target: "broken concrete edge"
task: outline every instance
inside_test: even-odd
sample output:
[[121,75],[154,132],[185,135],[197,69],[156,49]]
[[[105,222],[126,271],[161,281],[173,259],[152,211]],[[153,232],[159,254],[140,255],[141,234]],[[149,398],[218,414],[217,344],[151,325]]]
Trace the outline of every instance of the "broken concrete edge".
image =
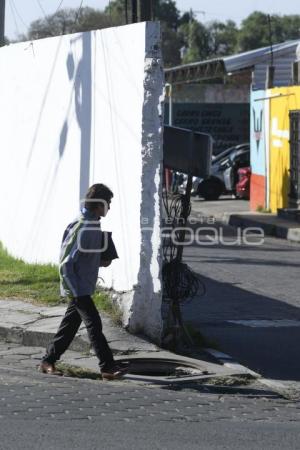
[[[231,386],[235,380],[239,386],[251,384],[255,379],[255,378],[246,374],[234,373],[236,372],[228,373],[217,373],[193,375],[188,375],[179,377],[173,376],[152,376],[142,375],[129,373],[124,375],[120,381],[125,382],[132,381],[136,383],[151,385],[169,385],[191,384],[195,383],[199,384],[217,386]],[[100,378],[99,371],[86,368],[82,368],[79,364],[69,363],[63,361],[58,363],[58,368],[62,371],[63,375],[68,377],[96,379]],[[118,359],[118,361],[123,361],[124,359]],[[179,364],[182,364],[180,360]]]
[[[222,363],[220,365],[181,355],[176,354],[159,348],[156,350],[142,350],[138,348],[130,348],[125,351],[120,351],[118,345],[114,346],[114,342],[109,342],[117,361],[140,361],[155,362],[160,361],[164,363],[176,363],[180,365],[200,370],[204,374],[200,377],[204,380],[219,378],[238,377],[255,378],[257,378],[237,365],[231,367]],[[33,331],[27,330],[21,327],[15,327],[11,328],[0,326],[0,337],[9,343],[35,347],[46,347],[48,343],[54,335],[54,333],[37,331]],[[68,350],[86,354],[86,358],[92,357],[90,350],[90,345],[88,341],[80,337],[75,337]],[[83,358],[78,358],[78,364],[71,364],[86,371],[84,365]],[[187,381],[196,381],[194,376],[184,380]],[[170,378],[166,384],[169,384],[176,379]],[[148,381],[154,381],[152,376]],[[161,378],[158,382],[163,382]],[[62,363],[65,363],[62,357]]]
[[[132,381],[145,384],[149,384],[168,385],[189,383],[206,384],[220,386],[247,385],[252,383],[256,379],[251,375],[235,368],[231,368],[181,355],[174,354],[163,350],[151,355],[149,352],[139,352],[135,355],[122,356],[116,357],[116,361],[129,363],[133,370],[132,374],[130,371],[122,378],[122,381]],[[96,378],[99,374],[98,367],[92,368],[86,363],[85,358],[74,358],[70,360],[63,360],[59,362],[59,369],[63,371],[65,376]],[[187,371],[185,375],[178,376],[169,374],[167,370],[171,368],[186,369]],[[166,375],[150,374],[153,370],[163,373],[166,369]],[[146,371],[150,371],[148,375]]]
[[285,383],[290,383],[290,381],[282,380],[279,381],[275,379],[262,378],[258,380],[260,384],[267,387],[268,388],[273,392],[274,392],[279,395],[286,400],[291,401],[296,401],[298,402],[300,398],[300,392],[299,388],[295,388],[295,384],[291,385]]
[[236,214],[223,214],[222,221],[224,224],[232,226],[236,228],[240,227],[242,229],[250,227],[255,227],[260,228],[264,231],[265,235],[279,238],[284,239],[295,242],[300,242],[300,227],[293,227],[285,226],[269,222],[269,223],[261,221],[257,218],[253,217],[253,219]]
[[204,350],[209,354],[211,355],[218,361],[226,367],[232,370],[234,370],[240,373],[246,374],[253,377],[258,379],[262,378],[260,374],[256,372],[253,371],[247,367],[242,365],[236,361],[234,359],[231,355],[223,353],[223,352],[210,348],[205,348]]
[[228,354],[210,348],[206,348],[205,351],[210,354],[221,363],[228,368],[232,369],[230,370],[242,371],[257,380],[258,383],[264,387],[268,387],[272,392],[288,400],[299,400],[299,391],[294,392],[294,388],[286,385],[279,380],[266,378],[260,374],[251,370],[247,367],[242,365],[237,362]]
[[[125,351],[120,351],[117,347],[115,349],[112,341],[110,345],[115,356],[116,361],[144,361],[148,362],[176,363],[181,366],[197,369],[204,373],[198,376],[193,375],[184,377],[177,379],[173,377],[158,377],[128,374],[127,381],[132,381],[150,384],[166,385],[190,383],[207,383],[210,385],[227,386],[248,384],[260,376],[252,372],[237,364],[228,364],[214,356],[216,360],[216,364],[182,355],[180,355],[158,348],[156,350],[141,350],[138,348],[131,348]],[[35,347],[46,346],[55,333],[41,332],[26,330],[21,327],[8,328],[0,326],[0,337],[9,343]],[[85,358],[90,359],[94,357],[90,352],[90,346],[88,341],[76,336],[69,349],[85,355],[78,358],[76,362],[71,364],[63,359],[58,363],[65,365],[84,371],[95,372],[85,367],[84,362]],[[204,349],[208,354],[210,349]]]
[[[125,350],[120,350],[117,342],[112,341],[109,343],[114,354],[120,357],[117,359],[124,359],[128,360],[133,359],[144,359],[153,360],[163,359],[171,362],[176,362],[202,370],[204,365],[206,370],[213,373],[219,372],[223,376],[232,375],[232,371],[242,375],[243,371],[236,367],[230,368],[222,365],[216,369],[216,364],[206,362],[196,359],[177,354],[157,348],[152,350],[142,350],[138,345],[134,347],[129,347]],[[48,332],[26,330],[22,327],[8,327],[0,326],[0,337],[9,343],[18,344],[25,346],[42,347],[46,347],[49,342],[54,335],[54,333]],[[90,355],[90,345],[87,340],[77,335],[68,349],[89,355]]]

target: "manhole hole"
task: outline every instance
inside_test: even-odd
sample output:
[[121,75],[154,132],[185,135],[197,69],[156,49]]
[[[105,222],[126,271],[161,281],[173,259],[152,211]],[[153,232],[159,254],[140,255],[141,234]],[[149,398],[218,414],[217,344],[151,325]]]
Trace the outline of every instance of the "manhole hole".
[[138,358],[133,357],[129,358],[118,358],[118,362],[124,362],[129,363],[128,373],[124,378],[129,379],[160,383],[169,383],[189,381],[194,381],[205,378],[210,378],[216,375],[200,369],[200,364],[192,364],[183,360],[176,360],[156,358]]

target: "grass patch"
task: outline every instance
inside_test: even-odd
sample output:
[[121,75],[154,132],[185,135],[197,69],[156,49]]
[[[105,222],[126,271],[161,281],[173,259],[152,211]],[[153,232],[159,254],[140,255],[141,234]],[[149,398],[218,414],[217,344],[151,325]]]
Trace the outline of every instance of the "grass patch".
[[5,298],[18,298],[32,301],[34,303],[42,303],[50,306],[58,303],[60,298],[59,287],[59,279],[58,270],[56,266],[52,264],[30,264],[26,263],[21,259],[15,258],[8,254],[0,242],[0,297]]
[[122,315],[120,310],[115,304],[112,300],[108,292],[106,291],[97,290],[93,297],[93,299],[98,309],[105,312],[110,316],[114,323],[118,325],[118,326],[122,326]]
[[75,366],[70,365],[65,363],[60,362],[56,364],[57,369],[61,370],[64,376],[86,379],[99,380],[100,378],[100,373],[98,373],[89,369],[87,369]]
[[[56,305],[65,302],[60,296],[58,267],[53,264],[29,264],[20,259],[12,257],[0,242],[0,298],[17,299],[28,300],[36,304],[43,304],[49,306]],[[111,316],[115,323],[121,325],[121,314],[119,310],[111,300],[108,291],[97,290],[93,298],[98,309],[105,312]]]

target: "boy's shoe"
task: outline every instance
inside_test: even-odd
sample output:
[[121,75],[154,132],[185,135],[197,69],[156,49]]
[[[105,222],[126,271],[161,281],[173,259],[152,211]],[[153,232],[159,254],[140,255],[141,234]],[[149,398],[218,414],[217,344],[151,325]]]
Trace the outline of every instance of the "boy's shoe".
[[38,368],[39,372],[47,374],[62,376],[63,374],[60,370],[56,369],[55,364],[51,364],[47,362],[43,361],[39,366]]
[[101,375],[103,380],[113,380],[122,378],[126,373],[128,369],[128,365],[115,363],[113,366],[101,370]]

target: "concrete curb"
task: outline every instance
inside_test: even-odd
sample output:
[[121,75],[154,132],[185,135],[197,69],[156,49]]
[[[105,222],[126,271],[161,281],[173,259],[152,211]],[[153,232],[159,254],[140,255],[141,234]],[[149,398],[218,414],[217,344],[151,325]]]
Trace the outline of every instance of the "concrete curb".
[[[7,342],[19,344],[26,346],[41,347],[45,347],[54,335],[54,333],[33,331],[27,330],[21,327],[6,327],[0,326],[0,338],[5,339]],[[80,352],[87,352],[90,350],[90,346],[88,342],[80,337],[75,337],[75,338],[70,346],[70,350]]]
[[[129,374],[123,379],[139,382],[154,384],[181,384],[189,382],[206,381],[212,379],[244,375],[245,371],[238,366],[232,367],[221,364],[206,361],[173,353],[158,347],[151,349],[143,349],[144,340],[138,338],[141,342],[141,346],[137,344],[135,349],[132,348],[132,344],[125,343],[126,350],[122,351],[119,347],[118,342],[111,341],[109,344],[114,354],[117,361],[135,361],[146,360],[148,363],[160,361],[164,363],[175,363],[203,372],[196,375],[192,374],[177,378],[170,376],[164,377]],[[32,331],[20,326],[8,327],[0,325],[0,338],[9,343],[18,344],[25,347],[45,347],[54,335],[54,333],[47,331]],[[98,371],[98,364],[97,359],[94,354],[90,351],[90,345],[85,336],[76,336],[69,348],[62,358],[61,362],[69,365],[91,370]],[[70,357],[69,353],[77,353],[78,355]]]
[[[65,306],[49,307],[35,305],[19,300],[1,299],[0,304],[0,313],[1,317],[0,328],[0,338],[8,343],[16,344],[25,347],[33,347],[40,348],[42,353],[55,334],[65,310]],[[107,315],[103,314],[102,321],[104,333],[117,360],[133,360],[137,361],[146,360],[147,364],[161,360],[170,361],[187,365],[202,372],[196,376],[204,380],[210,378],[243,375],[244,371],[237,367],[228,367],[213,360],[207,360],[204,354],[200,357],[195,356],[191,358],[162,349],[141,336],[133,335],[115,325]],[[86,328],[82,325],[67,351],[62,358],[62,362],[89,369],[98,370],[98,362],[91,350]],[[183,378],[187,381],[196,381],[195,374]],[[153,374],[148,378],[149,382],[153,381]],[[163,383],[170,384],[172,377]],[[141,379],[140,374],[134,377]],[[162,378],[156,381],[162,382]]]
[[208,353],[210,354],[222,364],[229,369],[238,371],[240,373],[246,374],[254,377],[255,378],[260,379],[261,375],[253,371],[247,367],[240,364],[236,361],[229,355],[211,348],[205,348],[204,350]]
[[208,353],[215,357],[218,361],[226,367],[232,370],[235,370],[241,373],[247,374],[254,377],[260,384],[267,387],[273,391],[284,397],[286,396],[286,392],[290,392],[288,391],[292,389],[289,386],[277,380],[265,378],[261,375],[245,366],[242,365],[236,361],[228,354],[209,348],[203,349]]
[[[54,336],[56,334],[46,331],[35,331],[27,330],[21,327],[6,327],[0,326],[0,340],[1,338],[10,343],[20,344],[24,346],[45,347]],[[110,347],[115,355],[125,355],[146,350],[143,347],[146,341],[136,336],[135,337],[137,341],[137,345],[128,344],[126,348],[120,348],[120,341],[115,340],[108,341]],[[91,348],[87,336],[81,336],[79,335],[74,338],[68,350],[84,353],[91,353]],[[162,349],[152,344],[152,348],[148,348],[146,351],[153,355],[154,354]],[[142,340],[140,346],[138,340]]]
[[279,238],[284,239],[295,242],[300,242],[300,227],[292,225],[288,221],[286,225],[280,220],[276,223],[277,216],[274,220],[273,216],[268,219],[267,215],[259,216],[253,215],[253,217],[246,216],[241,214],[225,214],[222,218],[223,223],[237,228],[239,227],[243,229],[250,227],[258,227],[263,229],[265,235]]
[[[34,305],[20,300],[0,299],[0,338],[4,339],[9,342],[20,344],[26,346],[46,347],[57,331],[59,325],[66,309],[65,305],[61,306],[51,307],[40,305]],[[101,318],[105,336],[108,341],[111,348],[115,355],[122,355],[139,351],[158,352],[158,347],[142,336],[132,335],[122,328],[115,325],[106,313],[101,312]],[[83,324],[71,344],[70,349],[77,352],[90,353],[90,345],[87,332]]]

